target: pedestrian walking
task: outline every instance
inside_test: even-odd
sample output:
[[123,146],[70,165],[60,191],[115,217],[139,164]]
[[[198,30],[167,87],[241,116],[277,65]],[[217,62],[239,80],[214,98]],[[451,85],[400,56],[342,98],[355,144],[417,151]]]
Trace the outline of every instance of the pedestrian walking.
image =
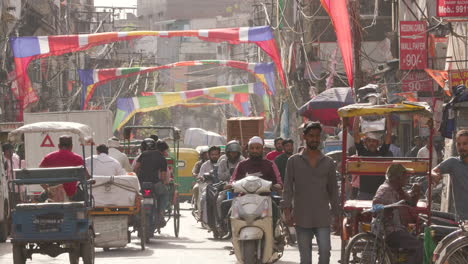
[[455,157],[451,157],[445,160],[438,165],[432,170],[435,186],[436,186],[442,178],[442,174],[449,174],[452,183],[453,201],[455,212],[459,220],[468,220],[468,204],[466,201],[466,195],[468,192],[468,130],[459,130],[456,135],[456,149],[459,156]]
[[298,244],[301,264],[312,264],[312,241],[315,236],[319,249],[319,264],[326,264],[330,263],[331,249],[331,236],[330,232],[331,218],[331,214],[338,217],[338,189],[335,163],[331,158],[324,155],[320,150],[322,128],[320,122],[309,122],[304,126],[303,135],[307,147],[301,152],[290,157],[287,163],[282,205],[284,212],[285,221],[290,226],[295,223]]

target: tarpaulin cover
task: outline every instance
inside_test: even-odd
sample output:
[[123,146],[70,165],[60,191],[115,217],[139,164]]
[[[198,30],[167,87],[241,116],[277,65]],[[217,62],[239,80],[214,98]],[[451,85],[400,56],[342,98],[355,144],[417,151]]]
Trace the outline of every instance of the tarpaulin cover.
[[286,83],[280,57],[272,31],[269,26],[254,27],[226,28],[195,30],[173,31],[142,31],[120,32],[113,32],[90,34],[48,36],[10,37],[10,42],[14,57],[15,63],[15,67],[20,92],[20,96],[23,101],[23,108],[29,104],[38,100],[37,96],[33,88],[27,75],[27,69],[30,62],[35,59],[51,56],[56,56],[64,54],[88,49],[92,47],[119,41],[126,41],[136,39],[147,36],[160,37],[196,37],[204,41],[213,42],[227,42],[231,44],[249,43],[253,43],[260,47],[263,51],[269,55],[276,66],[283,85]]
[[178,67],[187,66],[216,65],[236,68],[244,70],[254,75],[260,83],[256,85],[260,88],[264,87],[266,91],[258,89],[257,94],[262,97],[265,92],[274,96],[276,92],[275,85],[275,68],[273,63],[250,63],[241,61],[225,60],[198,60],[194,61],[183,61],[160,66],[150,67],[115,68],[101,69],[78,69],[78,73],[83,87],[82,94],[82,108],[83,110],[87,109],[88,104],[94,93],[96,87],[112,80],[129,77],[156,71]]
[[200,146],[204,146],[225,145],[226,143],[226,139],[222,136],[216,133],[199,128],[190,128],[185,131],[184,141],[184,145],[194,147]]
[[222,86],[178,92],[157,92],[152,96],[145,96],[126,98],[117,98],[117,109],[113,129],[114,131],[119,129],[138,112],[147,112],[170,107],[198,98],[205,96],[210,96],[215,97],[219,95],[227,95],[232,96],[236,94],[253,94],[255,85],[251,83],[252,84],[245,84],[229,86]]
[[313,121],[320,121],[324,125],[331,126],[335,126],[339,124],[340,118],[337,113],[338,109],[344,106],[349,105],[355,103],[352,94],[352,89],[348,87],[342,87],[338,88],[332,88],[324,91],[299,108],[299,114]]
[[93,136],[91,128],[87,125],[79,123],[71,122],[37,122],[31,124],[25,125],[16,129],[9,134],[9,140],[13,141],[17,140],[22,134],[27,133],[45,133],[49,132],[54,133],[60,132],[71,133],[78,135],[81,144],[85,144],[93,142]]

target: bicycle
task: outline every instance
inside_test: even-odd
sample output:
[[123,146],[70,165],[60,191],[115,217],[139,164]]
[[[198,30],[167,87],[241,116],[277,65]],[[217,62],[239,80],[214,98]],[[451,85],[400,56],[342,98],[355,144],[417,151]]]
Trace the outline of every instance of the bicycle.
[[371,224],[371,232],[362,232],[357,234],[351,238],[346,247],[345,252],[344,264],[383,264],[404,263],[406,259],[405,254],[401,254],[400,252],[392,253],[392,249],[386,244],[385,239],[386,237],[384,227],[385,220],[384,215],[385,209],[395,209],[399,207],[410,207],[403,201],[399,201],[399,202],[383,206],[384,205],[375,205],[371,209],[363,211],[363,214],[367,213],[371,213],[375,214],[375,217]]
[[468,221],[460,221],[458,230],[451,233],[443,239],[439,243],[434,251],[432,260],[434,264],[463,264],[468,263]]

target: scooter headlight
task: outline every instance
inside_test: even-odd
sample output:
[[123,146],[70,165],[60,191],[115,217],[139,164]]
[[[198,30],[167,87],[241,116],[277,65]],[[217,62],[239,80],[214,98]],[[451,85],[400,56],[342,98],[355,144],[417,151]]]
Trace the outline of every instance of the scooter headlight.
[[262,185],[260,181],[254,180],[252,181],[247,181],[243,184],[243,188],[249,193],[255,193],[258,189],[262,187]]

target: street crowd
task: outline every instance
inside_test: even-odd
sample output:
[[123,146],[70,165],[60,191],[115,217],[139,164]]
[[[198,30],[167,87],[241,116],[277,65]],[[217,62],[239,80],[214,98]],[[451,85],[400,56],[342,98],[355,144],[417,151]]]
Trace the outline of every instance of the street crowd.
[[[200,152],[200,159],[193,168],[193,177],[200,177],[216,168],[219,180],[233,183],[249,175],[254,175],[271,182],[275,191],[282,195],[282,201],[275,205],[273,217],[280,217],[287,226],[294,226],[296,231],[301,264],[312,263],[312,242],[314,238],[318,244],[319,264],[330,263],[331,239],[332,227],[336,227],[334,219],[338,219],[341,213],[338,191],[340,164],[322,152],[323,129],[319,122],[308,122],[303,125],[302,132],[303,144],[295,154],[295,142],[290,139],[275,138],[274,142],[275,150],[264,154],[264,140],[259,137],[253,137],[249,140],[246,151],[236,140],[226,144],[225,155],[221,155],[221,148],[217,146],[203,148]],[[72,137],[63,135],[59,141],[58,150],[46,155],[39,167],[87,166],[89,173],[92,167],[94,175],[122,175],[134,171],[140,182],[153,182],[158,190],[158,201],[163,209],[168,200],[166,185],[170,177],[166,160],[169,146],[155,136],[148,137],[142,142],[140,154],[131,166],[126,155],[118,150],[119,142],[117,138],[110,138],[107,145],[103,144],[96,147],[97,154],[84,160],[73,152]],[[353,188],[353,199],[364,200],[372,200],[373,204],[387,205],[403,200],[410,206],[415,206],[422,194],[421,186],[414,184],[408,191],[403,188],[408,182],[412,169],[400,164],[392,164],[388,168],[385,176],[369,175],[355,175],[348,182]],[[434,149],[432,177],[436,185],[447,173],[452,181],[455,212],[460,220],[468,220],[468,203],[464,202],[468,188],[468,130],[461,130],[456,133],[455,144],[458,155],[439,162]],[[383,139],[376,133],[367,133],[361,137],[359,119],[355,119],[350,153],[354,151],[357,156],[372,157],[400,156],[399,149],[392,142],[390,117],[387,117],[385,133]],[[410,253],[410,263],[422,263],[422,242],[408,232],[406,215],[399,210],[393,210],[387,217],[385,224],[386,241],[389,246],[407,249]],[[43,186],[45,194],[56,200],[72,200],[80,193],[75,182],[56,186]],[[12,170],[21,166],[18,155],[14,153],[12,145],[5,143],[2,147],[8,178],[12,179]],[[419,137],[415,137],[414,146],[406,155],[429,158],[428,145]],[[231,204],[226,201],[225,191],[218,198],[224,216],[228,215]],[[200,193],[194,190],[194,195]]]

